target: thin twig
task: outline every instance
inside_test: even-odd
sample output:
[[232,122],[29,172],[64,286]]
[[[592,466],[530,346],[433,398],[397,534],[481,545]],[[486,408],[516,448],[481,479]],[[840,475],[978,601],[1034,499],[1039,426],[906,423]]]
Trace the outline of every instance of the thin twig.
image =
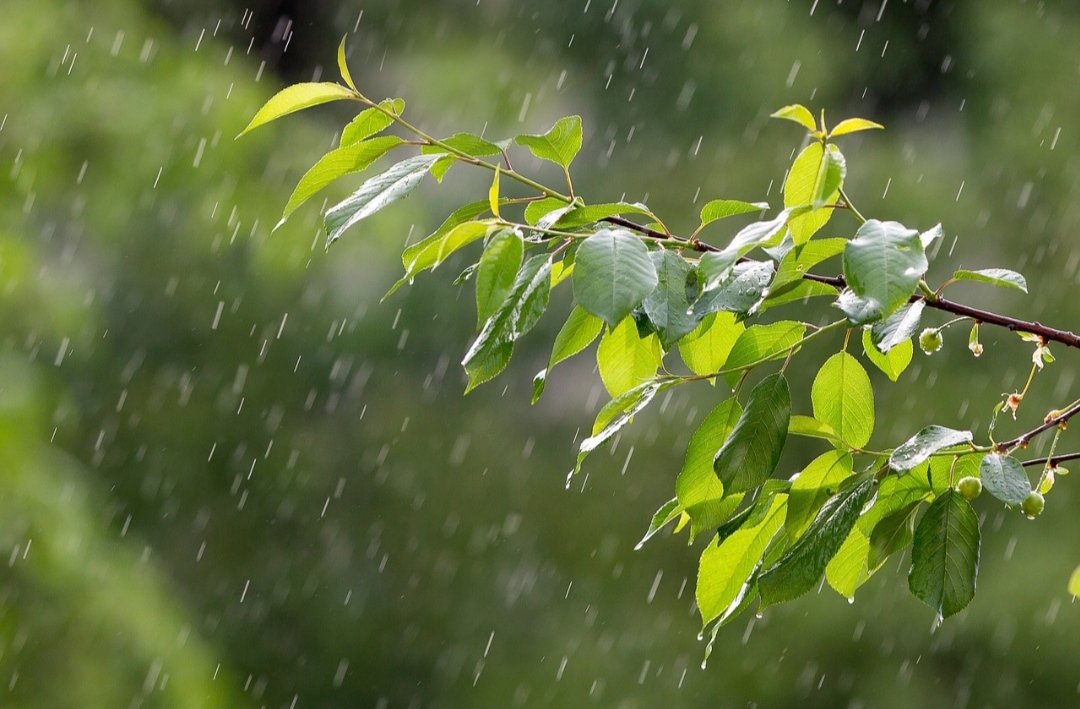
[[1059,414],[1055,417],[1049,418],[1043,423],[1029,431],[1013,439],[995,444],[998,451],[1004,451],[1018,447],[1025,447],[1033,437],[1059,425],[1067,423],[1069,419],[1080,412],[1080,403],[1077,403]]
[[1050,462],[1050,467],[1054,467],[1059,463],[1072,460],[1080,459],[1080,452],[1057,455],[1050,457],[1044,457],[1023,461],[1022,465],[1026,467],[1028,466],[1045,465]]

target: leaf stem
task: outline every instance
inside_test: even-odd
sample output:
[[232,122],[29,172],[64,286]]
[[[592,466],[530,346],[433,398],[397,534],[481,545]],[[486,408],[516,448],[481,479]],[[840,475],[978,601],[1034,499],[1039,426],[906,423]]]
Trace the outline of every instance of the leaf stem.
[[[355,98],[360,102],[385,114],[402,127],[428,143],[445,151],[470,164],[487,168],[494,172],[496,165],[479,159],[432,136],[407,121],[399,115],[357,93]],[[573,198],[549,188],[511,169],[502,169],[502,174],[547,196],[568,203],[573,203]]]
[[852,203],[850,199],[845,192],[842,187],[839,190],[840,196],[843,200],[847,208],[861,223],[865,224],[867,220]]

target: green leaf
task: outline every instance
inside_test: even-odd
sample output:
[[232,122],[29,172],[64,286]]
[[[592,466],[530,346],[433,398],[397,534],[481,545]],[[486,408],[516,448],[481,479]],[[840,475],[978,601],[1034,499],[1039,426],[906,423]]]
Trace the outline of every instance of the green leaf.
[[430,236],[405,249],[403,256],[406,273],[402,280],[410,279],[418,272],[429,268],[433,269],[442,264],[452,253],[475,241],[485,237],[494,226],[493,222],[481,221],[468,221],[445,228],[446,223]]
[[280,228],[291,214],[309,198],[341,176],[365,170],[390,150],[404,143],[402,139],[395,136],[386,136],[363,141],[333,150],[322,156],[316,164],[309,169],[297,184],[274,230]]
[[1017,272],[1006,269],[982,269],[980,270],[957,270],[953,275],[953,280],[967,280],[981,282],[999,286],[1017,289],[1027,293],[1027,285],[1025,277]]
[[846,119],[837,124],[829,134],[829,137],[832,138],[851,133],[874,129],[884,129],[883,125],[861,118]]
[[514,283],[524,257],[524,246],[522,238],[513,229],[502,229],[491,237],[480,259],[476,272],[476,297],[478,324],[478,330],[504,303]]
[[793,248],[781,259],[777,268],[777,272],[770,289],[770,295],[777,294],[787,285],[800,282],[803,276],[813,267],[825,261],[842,253],[848,240],[841,238],[824,239],[814,240]]
[[673,498],[660,507],[654,515],[646,533],[640,541],[635,545],[635,550],[640,550],[646,542],[668,524],[678,518],[683,514],[683,510],[677,498]]
[[838,447],[849,447],[832,427],[812,417],[803,415],[792,415],[787,432],[792,435],[815,438],[826,440]]
[[862,341],[864,352],[869,360],[880,370],[895,382],[911,362],[913,351],[913,346],[911,340],[905,340],[892,347],[887,354],[881,353],[873,343],[870,330],[864,329],[862,335]]
[[354,83],[348,68],[345,53],[347,34],[342,39],[338,49],[337,59],[339,70],[343,79],[347,85],[355,91],[356,87]]
[[568,210],[574,206],[564,201],[554,198],[548,197],[543,199],[530,202],[526,205],[524,212],[524,217],[527,224],[532,225],[537,225],[540,219],[546,215],[556,210]]
[[811,394],[814,416],[838,432],[843,441],[856,448],[863,448],[870,439],[874,426],[874,399],[870,380],[864,369],[854,357],[844,351],[831,356],[820,369],[813,382]]
[[838,552],[854,526],[873,489],[875,479],[870,474],[860,481],[850,485],[828,500],[817,516],[802,535],[775,564],[761,573],[758,580],[762,608],[779,603],[793,600],[815,588],[825,573],[829,563]]
[[769,497],[766,503],[766,511],[754,525],[746,524],[721,542],[717,539],[704,550],[699,565],[696,599],[704,625],[720,616],[731,606],[738,601],[745,582],[749,579],[771,540],[782,527],[786,509],[786,497],[782,495]]
[[600,332],[603,326],[603,321],[584,310],[580,305],[576,305],[556,337],[554,343],[548,366],[548,371],[562,361],[580,352],[593,342]]
[[[614,216],[629,214],[646,215],[655,218],[651,211],[643,203],[633,203],[620,202],[592,205],[585,205],[576,203],[568,210],[560,214],[559,218],[552,223],[551,228],[558,229],[572,229],[595,223]],[[560,202],[562,206],[566,205]]]
[[987,492],[1009,505],[1020,505],[1025,500],[1032,490],[1030,481],[1020,462],[1011,456],[991,453],[985,456],[979,466],[979,475]]
[[641,384],[654,376],[661,361],[660,342],[654,333],[644,338],[640,338],[637,326],[633,318],[628,316],[617,326],[604,334],[597,350],[597,362],[602,381],[610,395],[614,397]]
[[701,318],[688,313],[693,299],[697,294],[697,274],[684,258],[671,251],[665,249],[650,253],[658,278],[658,284],[653,292],[646,297],[642,305],[656,331],[665,350],[671,349],[674,343],[696,328]]
[[724,365],[724,369],[729,371],[724,377],[733,386],[741,376],[741,369],[772,359],[786,357],[790,349],[804,337],[805,327],[802,323],[791,321],[779,321],[768,325],[754,325],[742,332],[736,341]]
[[616,397],[602,408],[595,419],[591,436],[582,441],[575,466],[571,473],[570,478],[579,471],[583,460],[593,451],[607,441],[624,426],[660,392],[672,386],[672,382],[659,382],[654,380],[640,385]]
[[739,420],[742,410],[737,400],[732,396],[718,405],[707,415],[690,439],[682,468],[676,480],[675,489],[678,500],[691,519],[691,541],[704,531],[715,527],[722,523],[733,509],[727,509],[727,500],[732,500],[735,496],[724,499],[724,488],[712,467],[713,457],[723,444]]
[[765,299],[758,306],[754,314],[760,315],[770,309],[794,302],[805,302],[809,299],[815,297],[834,297],[839,293],[839,289],[831,285],[814,281],[804,280],[791,284],[777,292],[774,279],[773,285],[771,285]]
[[578,249],[572,278],[574,295],[583,308],[602,319],[611,327],[615,327],[652,292],[658,282],[657,273],[647,249],[640,239],[625,229],[602,229],[583,241]]
[[[793,163],[784,185],[784,206],[788,209],[811,206],[817,201],[818,181],[825,150],[820,142],[815,141],[806,147]],[[788,224],[795,245],[804,244],[830,220],[834,209],[830,207],[823,207],[793,217]],[[827,196],[823,203],[832,205],[838,197],[838,192]]]
[[782,374],[772,374],[761,380],[753,389],[744,410],[731,434],[717,453],[713,461],[713,467],[728,494],[750,491],[762,485],[775,469],[786,440],[791,408],[790,393],[787,382]]
[[385,207],[405,197],[417,187],[437,157],[421,155],[401,161],[383,173],[368,180],[350,197],[327,210],[324,219],[324,225],[328,234],[326,248],[330,247],[342,234],[348,228]]
[[760,212],[769,208],[768,203],[762,202],[751,203],[737,200],[716,199],[706,203],[702,208],[700,214],[700,224],[698,230],[715,221],[729,217],[747,213]]
[[935,425],[931,425],[924,428],[911,438],[896,448],[889,457],[889,467],[899,472],[909,471],[926,461],[936,452],[952,447],[971,442],[973,437],[970,431],[961,431]]
[[734,314],[722,312],[707,315],[695,329],[678,341],[680,355],[687,367],[696,374],[703,376],[718,372],[724,364],[739,335],[746,329],[742,322],[737,322]]
[[840,305],[852,323],[857,325],[872,322],[889,316],[908,300],[915,290],[928,265],[918,233],[898,223],[869,220],[859,228],[854,239],[847,244],[844,253],[844,273],[848,286],[857,299],[841,299]]
[[912,594],[934,609],[940,617],[947,618],[966,607],[975,594],[979,562],[980,538],[978,519],[968,502],[956,492],[949,490],[935,500],[929,507],[915,530],[912,552],[912,565],[909,575],[909,588]]
[[815,210],[819,209],[835,200],[835,196],[842,187],[847,172],[846,161],[836,145],[828,144],[824,151],[812,195],[812,206]]
[[789,507],[785,527],[789,539],[798,539],[816,516],[826,501],[838,491],[840,484],[852,474],[852,460],[850,454],[834,450],[823,454],[813,461],[793,479],[789,497]]
[[519,135],[514,140],[517,144],[527,147],[535,157],[555,163],[567,169],[582,146],[582,130],[581,119],[578,115],[559,119],[549,131],[542,135]]
[[906,547],[913,540],[915,517],[921,502],[921,500],[911,503],[906,507],[885,517],[875,525],[869,539],[870,544],[867,562],[869,569],[877,569],[892,554]]
[[809,110],[803,106],[798,104],[786,106],[771,114],[771,117],[784,119],[792,121],[801,125],[811,132],[815,132],[817,129],[813,116]]
[[700,318],[711,313],[721,311],[745,314],[753,311],[768,288],[774,273],[774,267],[771,261],[748,261],[737,264],[711,288],[703,292],[693,306],[694,317]]
[[334,101],[355,98],[356,94],[347,88],[333,83],[309,83],[293,84],[280,91],[263,105],[242,132],[236,136],[238,138],[258,127],[285,115],[313,106]]
[[458,133],[439,141],[444,145],[426,145],[421,148],[421,154],[432,154],[440,156],[431,168],[431,173],[440,183],[448,170],[458,161],[459,157],[446,148],[448,147],[464,153],[474,158],[485,156],[501,155],[503,149],[499,144],[493,143],[473,134],[465,133]]
[[722,251],[705,253],[699,260],[699,271],[706,288],[712,288],[728,271],[738,260],[755,248],[767,245],[775,240],[782,234],[790,216],[790,210],[784,210],[771,220],[755,222],[740,230],[728,245]]
[[360,142],[383,130],[393,123],[393,118],[384,111],[398,115],[402,113],[405,105],[403,99],[386,99],[379,104],[385,111],[378,108],[368,108],[358,114],[343,130],[339,147],[343,148]]
[[466,355],[462,363],[469,376],[469,382],[466,393],[492,378],[504,369],[512,353],[513,343],[532,328],[547,307],[550,289],[550,256],[545,253],[531,257],[523,264],[505,300],[498,309],[487,321]]
[[884,320],[873,324],[870,329],[870,338],[879,353],[888,354],[893,348],[910,339],[917,332],[920,322],[922,313],[925,307],[925,301],[920,300],[903,306]]
[[869,540],[868,535],[863,533],[857,524],[851,531],[833,558],[826,567],[826,579],[830,587],[847,599],[853,599],[856,590],[868,580],[871,574],[868,568]]
[[467,154],[473,158],[501,155],[503,150],[499,145],[476,135],[462,132],[440,140],[443,145],[426,145],[421,148],[421,154],[444,154],[448,153],[444,145]]

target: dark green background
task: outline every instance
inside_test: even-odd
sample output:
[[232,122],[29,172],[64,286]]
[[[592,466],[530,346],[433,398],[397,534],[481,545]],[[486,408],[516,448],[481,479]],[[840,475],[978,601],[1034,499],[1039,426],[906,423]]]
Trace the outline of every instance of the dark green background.
[[[456,166],[446,178],[361,225],[324,255],[318,198],[270,234],[293,185],[349,117],[341,105],[318,108],[232,141],[262,101],[288,81],[335,78],[334,48],[347,31],[354,78],[369,96],[403,96],[411,119],[440,135],[466,129],[497,138],[544,130],[561,114],[582,114],[587,130],[574,181],[586,200],[642,199],[685,234],[704,200],[721,197],[779,202],[782,174],[801,138],[798,128],[766,117],[791,102],[885,122],[888,131],[845,137],[849,193],[864,213],[924,229],[943,221],[946,237],[929,274],[938,283],[956,266],[1020,268],[1029,278],[1031,296],[966,285],[952,293],[967,302],[1076,329],[1080,164],[1080,13],[1073,2],[823,2],[495,1],[260,2],[179,0],[5,0],[0,25],[0,690],[0,707],[907,707],[1076,706],[1080,683],[1075,655],[1080,616],[1064,586],[1080,555],[1072,478],[1061,478],[1036,524],[980,498],[984,545],[978,595],[972,607],[934,631],[932,612],[907,594],[905,570],[892,561],[848,604],[828,589],[725,629],[705,671],[692,595],[698,547],[665,535],[634,552],[652,511],[669,498],[689,433],[724,393],[706,386],[655,405],[622,436],[612,455],[595,454],[569,492],[562,488],[574,446],[604,398],[590,353],[555,369],[540,405],[528,407],[529,386],[570,303],[563,292],[500,378],[465,398],[460,362],[474,327],[471,295],[449,284],[468,260],[460,258],[381,304],[378,300],[399,274],[401,245],[428,232],[457,205],[484,196],[489,178]],[[920,353],[896,387],[877,376],[878,444],[892,446],[928,422],[970,427],[983,437],[992,405],[1026,378],[1030,349],[1011,334],[984,328],[985,355],[974,361],[958,328],[931,359]],[[1054,346],[1058,361],[1039,376],[1010,436],[1076,396],[1074,355]],[[804,351],[791,367],[796,410],[808,411],[809,368],[839,347],[833,340]],[[780,465],[791,475],[819,449],[796,440]],[[824,235],[851,236],[856,222],[839,214]],[[558,178],[521,153],[518,170]],[[356,177],[328,191],[328,200],[346,195]]]

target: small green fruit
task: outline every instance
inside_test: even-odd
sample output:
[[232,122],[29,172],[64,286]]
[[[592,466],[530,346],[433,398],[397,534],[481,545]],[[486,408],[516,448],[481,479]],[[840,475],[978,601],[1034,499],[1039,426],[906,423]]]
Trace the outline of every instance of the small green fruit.
[[1045,501],[1043,495],[1036,491],[1032,491],[1024,501],[1021,506],[1021,510],[1029,519],[1033,519],[1043,512]]
[[940,349],[943,345],[943,338],[939,330],[935,328],[926,328],[921,333],[919,339],[920,348],[927,354],[932,354]]
[[968,476],[959,480],[956,488],[960,495],[967,500],[973,500],[981,494],[983,486],[981,480],[975,477]]

